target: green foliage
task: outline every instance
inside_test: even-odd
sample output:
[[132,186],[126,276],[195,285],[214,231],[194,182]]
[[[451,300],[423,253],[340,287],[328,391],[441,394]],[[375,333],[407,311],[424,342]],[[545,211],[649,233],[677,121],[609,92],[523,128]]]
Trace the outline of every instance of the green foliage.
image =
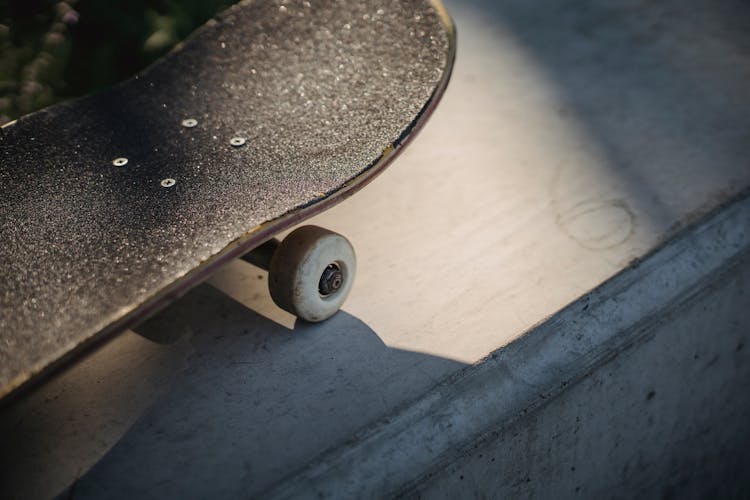
[[81,95],[122,80],[138,72],[170,50],[173,46],[221,10],[237,0],[70,0],[64,1],[42,0],[0,0],[0,124],[63,99]]

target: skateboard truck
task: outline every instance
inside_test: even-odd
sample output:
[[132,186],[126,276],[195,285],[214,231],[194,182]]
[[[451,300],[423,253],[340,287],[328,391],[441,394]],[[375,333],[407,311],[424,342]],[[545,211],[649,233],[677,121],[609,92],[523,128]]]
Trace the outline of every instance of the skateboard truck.
[[242,257],[241,259],[269,272],[268,285],[271,296],[276,304],[283,309],[306,321],[317,322],[327,319],[338,311],[348,296],[356,273],[356,260],[353,248],[349,241],[341,235],[317,226],[307,225],[294,230],[282,242],[273,237]]

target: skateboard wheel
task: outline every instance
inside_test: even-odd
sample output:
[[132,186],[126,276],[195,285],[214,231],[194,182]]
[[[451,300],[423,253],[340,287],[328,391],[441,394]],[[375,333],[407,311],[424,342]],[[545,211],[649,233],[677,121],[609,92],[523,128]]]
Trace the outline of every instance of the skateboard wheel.
[[316,226],[308,225],[299,228],[292,232],[279,244],[270,261],[268,285],[271,296],[278,306],[302,319],[312,322],[323,321],[337,312],[343,304],[351,288],[356,273],[356,260],[353,248],[349,241],[341,235]]

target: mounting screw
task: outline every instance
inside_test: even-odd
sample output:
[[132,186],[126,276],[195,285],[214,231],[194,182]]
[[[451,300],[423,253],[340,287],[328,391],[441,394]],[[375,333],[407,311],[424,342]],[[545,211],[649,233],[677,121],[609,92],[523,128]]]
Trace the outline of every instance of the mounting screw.
[[112,163],[115,166],[120,167],[124,166],[128,163],[128,159],[123,157],[120,157],[113,160]]
[[169,188],[175,185],[176,184],[176,180],[172,178],[164,178],[160,183],[161,186],[165,188]]
[[240,147],[244,145],[246,143],[246,139],[242,137],[234,137],[230,140],[230,144],[234,147]]
[[192,118],[187,118],[189,119],[184,119],[181,123],[183,127],[190,128],[191,128],[195,127],[198,123],[196,119]]

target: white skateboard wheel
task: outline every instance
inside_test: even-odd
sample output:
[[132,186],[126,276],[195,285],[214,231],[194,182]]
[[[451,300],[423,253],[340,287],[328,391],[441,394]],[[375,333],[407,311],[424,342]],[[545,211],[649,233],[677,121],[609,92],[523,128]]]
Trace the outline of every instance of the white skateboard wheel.
[[341,235],[316,226],[308,225],[299,228],[292,232],[279,244],[270,261],[268,285],[271,296],[278,306],[302,319],[312,322],[322,321],[330,317],[338,311],[346,299],[352,286],[356,270],[356,260],[353,248],[349,241]]

